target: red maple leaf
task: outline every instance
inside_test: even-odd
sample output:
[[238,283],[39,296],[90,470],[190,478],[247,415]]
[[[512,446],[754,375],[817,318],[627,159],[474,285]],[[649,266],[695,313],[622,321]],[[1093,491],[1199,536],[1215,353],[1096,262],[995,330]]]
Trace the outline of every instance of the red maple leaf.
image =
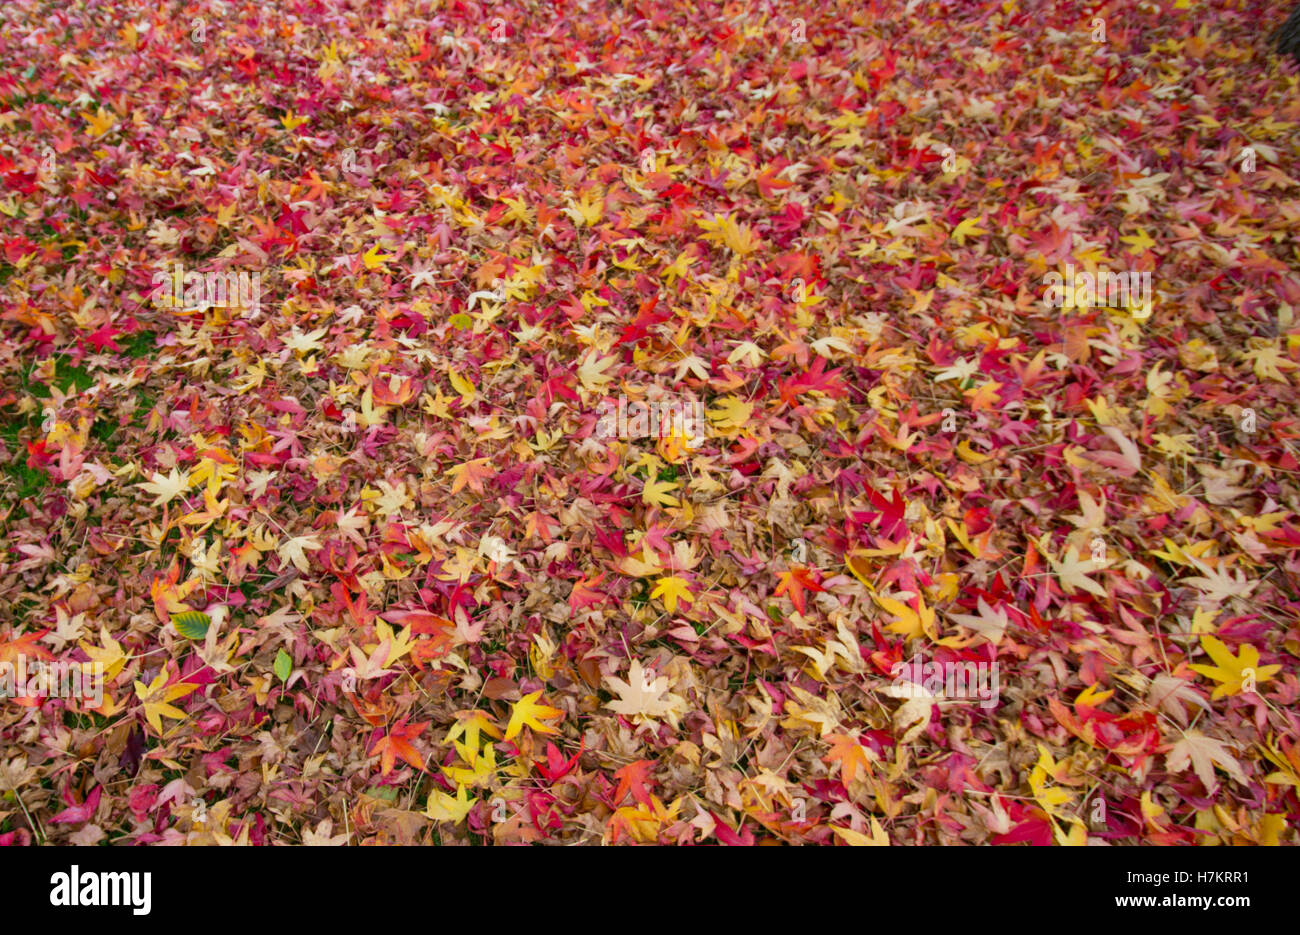
[[547,742],[546,757],[546,764],[538,763],[537,766],[539,773],[552,783],[568,774],[577,764],[580,757],[585,749],[585,737],[578,751],[570,758],[565,760],[557,747],[551,742]]

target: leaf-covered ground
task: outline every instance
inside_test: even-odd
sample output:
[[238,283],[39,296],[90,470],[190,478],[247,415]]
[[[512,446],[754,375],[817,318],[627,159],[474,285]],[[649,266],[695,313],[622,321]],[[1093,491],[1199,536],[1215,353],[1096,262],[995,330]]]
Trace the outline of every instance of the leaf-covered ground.
[[[103,703],[42,693],[0,706],[0,843],[1236,843],[1296,843],[1300,580],[1297,67],[1272,55],[1266,35],[1288,12],[1255,0],[1132,2],[515,3],[5,2],[0,12],[0,662],[98,665]],[[617,399],[702,403],[704,440],[607,437],[596,422]],[[1043,302],[1049,272],[1149,272],[1153,304],[1062,308]],[[152,293],[176,269],[260,276],[260,303],[162,305]],[[992,702],[908,688],[894,664],[916,661],[998,674]]]

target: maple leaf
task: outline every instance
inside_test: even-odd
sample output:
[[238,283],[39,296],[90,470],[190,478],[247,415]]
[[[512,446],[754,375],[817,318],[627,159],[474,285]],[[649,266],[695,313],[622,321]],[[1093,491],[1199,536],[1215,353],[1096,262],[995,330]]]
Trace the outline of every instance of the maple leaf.
[[1149,236],[1145,230],[1140,228],[1137,235],[1120,236],[1120,241],[1129,245],[1127,252],[1136,255],[1144,253],[1151,247],[1155,246],[1156,242]]
[[1202,635],[1201,646],[1217,665],[1194,664],[1189,667],[1194,671],[1219,683],[1210,695],[1212,701],[1225,696],[1235,695],[1245,690],[1246,685],[1255,685],[1269,680],[1281,669],[1280,665],[1258,666],[1260,655],[1256,647],[1248,643],[1242,643],[1238,656],[1233,656],[1225,644],[1212,635]]
[[[472,787],[484,787],[491,783],[496,774],[496,751],[494,746],[487,744],[481,755],[466,759],[469,768],[442,766],[443,774],[456,784]],[[463,749],[458,745],[457,749],[464,755]]]
[[416,644],[411,639],[412,626],[408,625],[401,630],[399,634],[394,634],[392,627],[382,620],[375,620],[375,629],[381,645],[388,645],[388,652],[383,658],[383,664],[385,668],[390,667],[413,649]]
[[1085,576],[1101,569],[1090,559],[1080,562],[1078,549],[1071,545],[1066,551],[1064,558],[1059,562],[1049,558],[1051,565],[1066,593],[1070,594],[1079,588],[1104,599],[1108,596],[1105,587]]
[[860,768],[869,771],[871,763],[876,758],[874,752],[863,746],[857,738],[842,734],[830,734],[825,739],[832,741],[832,749],[823,759],[832,762],[837,762],[841,764],[840,778],[846,791]]
[[543,692],[539,690],[523,696],[514,704],[504,737],[506,741],[513,739],[525,726],[539,733],[550,734],[558,733],[557,728],[542,723],[542,719],[549,720],[563,716],[563,710],[536,703]]
[[797,645],[791,646],[792,650],[802,653],[810,658],[813,662],[814,676],[818,681],[825,681],[826,673],[835,665],[835,654],[831,652],[824,652],[814,647]]
[[980,596],[977,603],[978,615],[956,614],[947,614],[949,619],[972,630],[988,639],[994,645],[998,645],[1010,623],[1005,606],[1000,606],[995,610]]
[[1089,452],[1087,457],[1094,462],[1111,468],[1123,476],[1131,476],[1141,470],[1141,455],[1136,445],[1114,426],[1103,426],[1102,431],[1121,449],[1118,454],[1109,451]]
[[797,611],[801,614],[805,613],[804,590],[815,592],[824,592],[825,590],[814,578],[810,569],[802,566],[791,566],[788,570],[778,575],[779,583],[774,593],[775,598],[787,593]]
[[452,494],[456,494],[467,485],[476,493],[484,493],[483,481],[491,479],[495,473],[491,466],[491,460],[487,458],[480,458],[461,463],[448,470],[444,475],[453,479]]
[[1227,569],[1207,569],[1202,564],[1203,576],[1192,576],[1182,579],[1182,583],[1195,587],[1204,594],[1211,605],[1218,605],[1230,597],[1246,598],[1257,587],[1258,582],[1247,579],[1241,569],[1237,570],[1235,577],[1229,574]]
[[82,650],[89,656],[91,661],[85,665],[102,667],[103,677],[106,683],[111,682],[121,671],[127,660],[121,645],[110,634],[106,626],[101,625],[100,632],[100,637],[102,648],[94,646],[86,642],[78,643]]
[[46,635],[47,630],[28,632],[0,644],[0,665],[14,665],[19,656],[24,656],[30,659],[49,660],[54,659],[53,654],[42,646],[38,645],[36,641]]
[[392,374],[387,381],[380,379],[373,382],[371,386],[372,396],[378,403],[385,405],[401,406],[414,397],[420,390],[421,384],[413,378],[403,378],[396,374]]
[[607,572],[602,572],[593,579],[589,581],[585,578],[575,583],[570,593],[569,600],[571,613],[576,614],[589,607],[597,605],[608,600],[609,596],[603,592],[596,590],[595,585],[601,584]]
[[744,401],[733,395],[716,400],[715,408],[707,410],[707,417],[720,429],[727,432],[736,431],[746,426],[750,419],[754,408],[753,404]]
[[368,752],[372,756],[379,752],[381,756],[381,774],[386,775],[393,770],[397,757],[422,771],[426,770],[424,759],[410,743],[419,737],[429,725],[428,721],[407,725],[407,719],[403,718],[391,727],[387,734],[376,741]]
[[895,617],[894,621],[887,625],[886,629],[893,633],[901,634],[909,642],[922,636],[934,638],[935,618],[935,610],[926,605],[920,594],[915,597],[916,605],[915,609],[902,601],[883,595],[872,594],[873,599],[884,609]]
[[605,372],[617,362],[617,358],[612,356],[602,357],[593,349],[581,361],[578,368],[578,376],[582,384],[586,389],[599,392],[603,391],[613,379]]
[[1265,339],[1249,339],[1250,349],[1240,352],[1240,358],[1252,362],[1255,375],[1258,379],[1287,383],[1287,378],[1283,370],[1295,369],[1299,365],[1285,357],[1279,348],[1271,344],[1264,343]]
[[171,701],[184,697],[199,688],[198,684],[182,682],[167,686],[168,674],[164,668],[147,687],[140,681],[136,680],[133,684],[136,696],[143,705],[146,719],[155,732],[161,736],[163,732],[161,720],[163,716],[183,721],[187,716],[185,712],[171,705]]
[[581,756],[585,749],[585,737],[576,753],[566,761],[554,743],[548,742],[546,749],[546,764],[539,762],[537,766],[539,773],[545,777],[552,784],[570,773],[578,764]]
[[1168,714],[1183,727],[1187,727],[1187,712],[1184,704],[1195,704],[1208,711],[1209,706],[1187,680],[1161,672],[1152,679],[1146,696],[1148,703],[1155,705]]
[[308,827],[303,835],[302,842],[303,846],[345,846],[351,837],[349,832],[337,835],[333,834],[334,827],[332,819],[321,819],[314,830]]
[[665,267],[660,274],[670,286],[678,278],[682,278],[688,275],[689,268],[698,262],[698,257],[683,251],[674,259],[673,263]]
[[291,563],[301,573],[306,574],[311,570],[305,551],[322,549],[321,545],[314,535],[305,535],[291,538],[279,546],[277,553],[282,561]]
[[424,814],[434,821],[458,823],[464,821],[469,812],[478,801],[478,798],[469,798],[466,785],[458,785],[456,797],[437,789],[429,793]]
[[729,216],[716,215],[709,219],[702,219],[699,226],[706,231],[705,239],[718,244],[724,245],[741,257],[746,256],[754,252],[761,246],[761,242],[749,227],[739,223]]
[[364,267],[368,270],[375,270],[384,266],[385,261],[393,259],[395,255],[391,254],[384,254],[380,253],[378,244],[373,244],[361,257]]
[[607,702],[604,706],[612,711],[629,717],[654,719],[667,716],[671,717],[680,706],[678,700],[670,696],[666,699],[662,697],[668,690],[669,680],[666,676],[660,676],[652,681],[639,660],[634,658],[629,669],[627,682],[615,676],[606,676],[603,680],[612,686],[611,691],[619,696],[615,701]]
[[661,599],[668,613],[676,613],[678,601],[683,600],[688,603],[693,603],[693,596],[686,581],[679,577],[671,575],[659,578],[650,595],[651,599]]
[[116,123],[116,117],[113,112],[100,107],[94,114],[83,113],[79,115],[88,122],[87,128],[92,136],[96,138],[103,136],[113,129]]
[[650,773],[657,761],[641,759],[630,763],[614,772],[614,777],[619,781],[611,801],[617,806],[630,791],[634,801],[643,806],[649,806],[651,797],[646,787],[650,777]]
[[846,844],[850,846],[891,846],[888,836],[875,816],[870,816],[871,831],[870,835],[848,828],[832,825],[831,830]]
[[1106,521],[1106,501],[1104,495],[1099,504],[1086,490],[1078,490],[1077,494],[1081,510],[1081,515],[1068,515],[1063,517],[1079,528],[1086,530],[1100,530],[1104,528]]
[[1171,746],[1166,756],[1166,768],[1176,773],[1185,771],[1190,764],[1208,792],[1212,794],[1219,786],[1213,769],[1217,765],[1243,786],[1250,784],[1238,762],[1224,743],[1194,730],[1183,731],[1183,738]]
[[945,368],[934,375],[934,381],[939,382],[950,380],[964,381],[968,379],[973,379],[980,369],[979,358],[972,358],[968,360],[960,360],[956,363]]
[[76,803],[70,786],[63,794],[63,800],[69,806],[50,820],[52,824],[81,824],[93,820],[101,799],[103,790],[103,786],[96,786],[86,797],[84,803]]
[[327,334],[326,328],[320,328],[307,333],[300,332],[295,326],[288,335],[281,338],[286,347],[299,354],[304,354],[324,349],[319,340]]
[[1289,743],[1286,738],[1282,738],[1280,747],[1274,737],[1270,737],[1268,745],[1260,747],[1266,758],[1280,769],[1267,775],[1264,781],[1271,784],[1290,785],[1300,789],[1300,743]]
[[570,206],[564,209],[576,226],[584,226],[592,227],[601,220],[604,212],[604,198],[599,189],[591,189],[579,200],[569,198]]
[[670,492],[678,488],[678,483],[674,481],[661,481],[653,476],[646,479],[642,491],[642,501],[649,506],[672,507],[681,506],[677,498],[670,496]]
[[378,678],[391,674],[395,671],[386,667],[385,663],[390,653],[390,642],[382,639],[368,658],[361,648],[354,645],[349,647],[349,653],[354,664],[344,671],[359,680]]
[[[734,365],[743,361],[750,367],[755,367],[768,356],[763,349],[751,341],[739,342],[728,356],[727,362]],[[725,402],[720,399],[720,403]]]
[[463,405],[467,406],[474,402],[476,394],[476,389],[473,383],[463,377],[459,374],[453,371],[448,376],[452,387],[460,394]]
[[174,467],[168,475],[164,475],[158,472],[153,473],[150,481],[140,483],[136,485],[155,497],[152,506],[158,506],[165,505],[190,488],[191,483],[186,475],[182,475],[178,468]]
[[[444,742],[455,744],[459,753],[467,763],[472,763],[478,758],[480,747],[480,736],[484,733],[498,740],[502,739],[501,731],[484,712],[476,710],[456,712],[456,722],[446,735]],[[465,736],[464,744],[459,743],[459,738]]]
[[399,481],[396,486],[385,480],[379,480],[378,485],[382,493],[371,501],[366,498],[377,493],[369,488],[363,489],[362,493],[363,501],[370,502],[380,515],[389,516],[398,513],[409,505],[411,498],[406,489],[405,484]]
[[972,218],[968,217],[962,220],[949,236],[959,244],[964,246],[966,238],[981,236],[989,232],[977,226],[983,219],[982,215]]

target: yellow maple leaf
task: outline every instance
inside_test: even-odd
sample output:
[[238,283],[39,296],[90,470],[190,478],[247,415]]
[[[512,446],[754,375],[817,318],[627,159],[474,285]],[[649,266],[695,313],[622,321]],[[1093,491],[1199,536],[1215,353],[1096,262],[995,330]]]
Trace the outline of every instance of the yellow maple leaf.
[[685,580],[676,576],[671,575],[659,578],[649,597],[653,599],[660,599],[669,613],[675,613],[679,600],[683,600],[687,603],[693,603],[693,596]]
[[161,718],[165,716],[174,719],[183,720],[187,717],[186,713],[171,705],[170,702],[189,694],[198,688],[198,684],[182,682],[167,686],[168,674],[164,668],[147,687],[139,680],[134,680],[134,690],[137,697],[143,705],[146,719],[155,732],[161,736],[163,732]]
[[432,791],[428,798],[424,814],[431,819],[437,821],[459,823],[463,821],[468,813],[477,802],[477,798],[468,798],[467,786],[461,785],[457,789],[457,794],[454,798],[448,794],[439,790]]
[[698,258],[682,251],[671,264],[664,268],[661,275],[670,286],[678,278],[682,278],[687,275],[690,267],[696,263]]
[[917,610],[913,609],[901,601],[874,593],[872,598],[885,610],[894,615],[895,620],[885,628],[891,632],[904,635],[907,642],[925,635],[936,641],[934,610],[925,605],[923,598],[917,596]]
[[[379,645],[387,643],[389,647],[387,657],[383,664],[385,668],[390,667],[403,656],[409,653],[414,648],[415,643],[411,638],[411,626],[404,627],[399,633],[395,634],[392,627],[381,619],[376,619],[375,624],[376,633],[379,639]],[[368,645],[363,647],[367,652],[372,651],[375,647]]]
[[1120,238],[1121,242],[1129,244],[1127,252],[1131,254],[1140,254],[1157,243],[1142,229],[1140,229],[1137,235],[1124,236]]
[[78,644],[90,658],[91,662],[83,664],[83,667],[98,666],[102,667],[104,682],[110,682],[119,674],[128,658],[124,652],[121,645],[111,636],[106,627],[101,625],[100,632],[100,639],[103,648],[96,647],[84,641]]
[[87,121],[88,129],[93,137],[97,138],[106,134],[115,126],[116,118],[112,112],[100,107],[95,114],[81,113],[80,116]]
[[451,385],[460,395],[464,405],[469,405],[474,401],[476,394],[476,389],[473,383],[453,370],[448,374]]
[[[478,757],[480,746],[480,736],[483,732],[498,740],[502,739],[501,731],[484,712],[475,710],[457,712],[457,721],[448,732],[444,742],[453,743],[464,760],[468,763],[474,762]],[[464,744],[457,742],[462,735],[466,738]]]
[[562,710],[537,703],[541,695],[541,689],[523,696],[514,705],[504,738],[508,741],[518,735],[525,726],[539,733],[552,734],[558,733],[558,729],[542,723],[542,719],[549,720],[564,716]]
[[738,430],[747,424],[755,406],[735,396],[728,396],[716,401],[716,408],[707,411],[708,418],[720,429],[724,431]]
[[646,480],[642,493],[643,502],[648,505],[659,506],[675,507],[680,505],[678,499],[669,495],[671,491],[677,488],[677,483],[672,481],[660,481],[656,478],[652,477]]
[[[456,784],[474,787],[486,786],[496,775],[496,752],[493,746],[489,745],[484,748],[483,754],[466,760],[468,767],[448,766],[441,767],[443,773]],[[458,744],[458,748],[464,757],[464,749]]]
[[978,226],[983,219],[982,215],[973,218],[964,218],[957,226],[950,235],[951,239],[963,246],[967,237],[976,237],[989,233]]
[[581,200],[570,199],[570,207],[564,209],[576,226],[593,226],[601,220],[604,212],[604,194],[597,188],[590,190],[584,194]]
[[838,826],[831,826],[832,830],[849,846],[891,846],[888,836],[875,816],[870,816],[872,832],[870,836],[860,832]]
[[700,226],[705,232],[705,239],[713,243],[726,246],[739,256],[744,257],[756,251],[762,243],[748,226],[739,223],[729,216],[715,215],[710,218],[704,218],[699,221]]
[[1258,379],[1286,383],[1287,378],[1283,371],[1296,368],[1296,364],[1284,356],[1279,348],[1260,339],[1253,338],[1248,340],[1249,349],[1240,352],[1240,358],[1252,362],[1254,373]]
[[1254,685],[1268,680],[1281,669],[1280,665],[1258,666],[1260,656],[1256,647],[1248,643],[1242,644],[1238,656],[1233,656],[1225,644],[1212,635],[1202,635],[1201,646],[1217,665],[1194,664],[1189,667],[1199,674],[1220,683],[1212,692],[1211,700],[1253,690]]
[[385,254],[380,254],[378,244],[373,244],[361,257],[363,264],[367,270],[372,270],[383,267],[384,261],[394,258],[395,255]]
[[189,489],[193,481],[181,473],[178,468],[173,467],[169,475],[164,475],[157,471],[153,472],[151,480],[135,484],[156,497],[151,506],[158,506],[166,504]]

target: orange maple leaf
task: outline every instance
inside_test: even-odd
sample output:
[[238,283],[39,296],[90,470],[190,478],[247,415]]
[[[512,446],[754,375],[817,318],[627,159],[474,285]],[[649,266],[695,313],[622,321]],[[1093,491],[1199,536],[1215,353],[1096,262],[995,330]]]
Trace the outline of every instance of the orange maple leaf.
[[388,379],[378,378],[373,381],[371,385],[374,400],[378,403],[384,405],[403,405],[418,394],[423,387],[421,381],[411,377],[403,378],[393,374]]
[[805,612],[804,591],[821,592],[826,590],[811,577],[810,569],[800,566],[793,566],[779,576],[780,582],[774,594],[777,598],[783,594],[788,594],[797,611],[801,614]]
[[49,632],[48,628],[39,631],[29,632],[5,642],[0,642],[0,664],[8,663],[14,664],[19,656],[24,656],[30,659],[52,660],[53,656],[51,652],[35,642]]
[[643,806],[648,806],[650,802],[650,797],[645,785],[649,778],[649,770],[656,762],[649,760],[638,760],[625,766],[614,773],[614,777],[619,780],[613,799],[616,805],[623,800],[624,796],[630,791],[635,801]]
[[841,766],[840,779],[846,791],[860,767],[869,770],[870,766],[869,752],[855,737],[839,734],[831,734],[826,738],[833,742],[831,752],[822,759],[832,762],[839,762]]
[[381,770],[383,775],[387,775],[393,768],[398,757],[422,771],[427,770],[423,758],[410,742],[419,737],[429,725],[430,721],[420,722],[408,726],[405,717],[392,727],[387,735],[377,740],[370,750],[368,755],[381,754]]
[[1003,384],[997,381],[990,381],[972,390],[967,390],[965,394],[970,402],[971,411],[978,411],[982,409],[993,410],[998,402],[999,398],[998,392]]
[[465,462],[454,467],[447,471],[446,475],[454,479],[451,494],[455,494],[468,485],[474,492],[482,494],[484,491],[482,482],[492,477],[494,473],[488,458],[481,458]]

